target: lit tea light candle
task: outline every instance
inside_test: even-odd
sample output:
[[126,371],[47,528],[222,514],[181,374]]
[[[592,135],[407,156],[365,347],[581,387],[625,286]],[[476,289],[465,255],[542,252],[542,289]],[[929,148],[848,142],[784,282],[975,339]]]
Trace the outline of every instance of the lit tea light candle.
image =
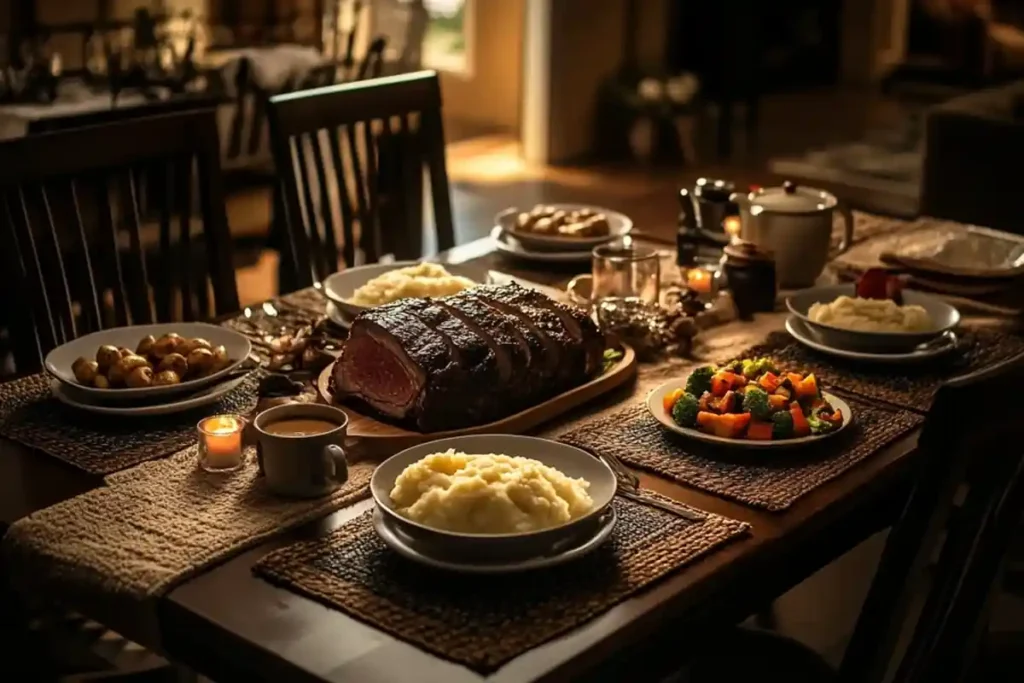
[[735,237],[739,236],[741,228],[741,219],[737,216],[727,216],[723,222],[723,228],[726,234],[730,235],[731,237]]
[[702,268],[692,268],[687,273],[686,277],[687,287],[692,290],[699,293],[706,294],[712,292],[712,282],[713,278],[711,272]]
[[242,435],[245,424],[244,418],[233,415],[216,415],[201,420],[197,426],[199,434],[199,455],[201,467],[207,471],[222,472],[238,469],[242,463]]

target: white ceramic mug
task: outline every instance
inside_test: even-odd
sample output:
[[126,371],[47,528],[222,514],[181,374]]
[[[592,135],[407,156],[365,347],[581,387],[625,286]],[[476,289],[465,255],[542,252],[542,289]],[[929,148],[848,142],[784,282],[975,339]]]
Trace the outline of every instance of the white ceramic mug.
[[[257,439],[257,453],[261,473],[268,488],[276,494],[292,497],[309,498],[325,495],[345,483],[348,478],[348,467],[343,446],[347,433],[348,417],[343,411],[328,405],[305,403],[288,403],[261,412],[253,421]],[[274,423],[290,419],[310,419],[327,421],[337,425],[333,430],[313,434],[281,434],[268,432],[265,428]]]

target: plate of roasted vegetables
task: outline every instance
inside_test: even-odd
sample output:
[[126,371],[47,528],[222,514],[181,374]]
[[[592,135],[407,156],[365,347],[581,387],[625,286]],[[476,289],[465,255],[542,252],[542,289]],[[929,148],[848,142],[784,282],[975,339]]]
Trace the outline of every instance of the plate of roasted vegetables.
[[688,377],[669,381],[653,390],[648,396],[647,406],[652,415],[667,429],[705,442],[752,448],[787,447],[816,442],[840,432],[852,421],[853,415],[847,403],[833,395],[822,391],[815,376],[779,367],[766,357],[732,361],[721,365],[709,365],[696,368]]

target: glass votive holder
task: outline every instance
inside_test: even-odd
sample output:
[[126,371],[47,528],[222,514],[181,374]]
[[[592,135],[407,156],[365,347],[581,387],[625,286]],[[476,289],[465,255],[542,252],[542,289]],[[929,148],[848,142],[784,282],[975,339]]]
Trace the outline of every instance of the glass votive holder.
[[237,415],[225,414],[206,417],[197,424],[197,430],[199,435],[198,454],[200,467],[207,472],[220,473],[235,471],[243,465],[243,449],[242,436],[246,424],[244,418]]

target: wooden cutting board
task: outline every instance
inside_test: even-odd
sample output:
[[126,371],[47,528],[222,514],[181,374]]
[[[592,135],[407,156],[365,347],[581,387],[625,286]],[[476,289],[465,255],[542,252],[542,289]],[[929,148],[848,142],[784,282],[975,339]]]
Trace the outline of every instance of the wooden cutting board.
[[630,346],[622,344],[623,356],[615,366],[586,383],[520,412],[490,423],[441,432],[425,433],[410,430],[378,420],[343,403],[337,402],[328,390],[330,377],[334,367],[334,362],[323,370],[318,379],[317,385],[320,396],[327,403],[343,410],[349,416],[348,436],[360,457],[376,455],[390,455],[403,449],[425,442],[455,436],[486,433],[520,434],[580,406],[633,380],[636,375],[636,354]]

